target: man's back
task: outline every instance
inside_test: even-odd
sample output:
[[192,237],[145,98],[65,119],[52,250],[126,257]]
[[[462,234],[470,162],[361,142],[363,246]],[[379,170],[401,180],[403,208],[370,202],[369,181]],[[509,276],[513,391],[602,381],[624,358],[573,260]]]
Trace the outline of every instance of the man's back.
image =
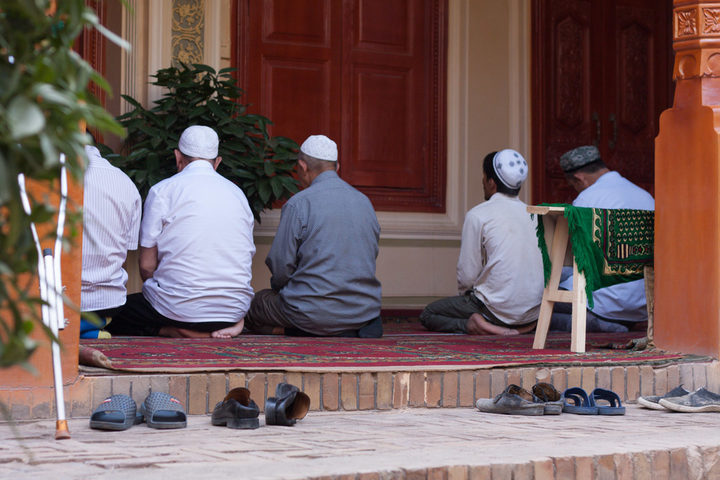
[[595,183],[578,194],[577,198],[573,201],[573,205],[579,207],[601,208],[606,209],[629,209],[654,210],[654,199],[649,193],[623,177],[619,173],[614,171],[610,171],[599,177]]
[[141,246],[158,248],[158,267],[144,285],[143,293],[156,310],[168,318],[186,322],[237,321],[246,313],[253,294],[250,284],[252,257],[255,251],[252,234],[254,221],[245,196],[239,188],[215,172],[211,164],[203,160],[196,160],[188,165],[179,173],[159,183],[152,188],[146,201],[141,234]]
[[499,319],[508,324],[525,324],[537,319],[543,288],[542,260],[537,246],[536,223],[526,211],[526,205],[515,196],[496,193],[489,199],[470,210],[465,219],[460,255],[458,261],[458,285],[461,290],[474,288],[475,294]]
[[[334,171],[326,171],[319,175],[309,187],[292,197],[283,208],[284,223],[292,227],[284,231],[279,230],[266,262],[272,273],[271,285],[283,298],[297,327],[311,333],[327,335],[359,327],[380,315],[381,286],[375,275],[376,259],[378,252],[379,226],[373,207],[367,197],[340,179]],[[289,265],[286,259],[295,259],[294,265]]]
[[126,299],[126,289],[127,273],[122,267],[128,251],[137,249],[141,212],[141,199],[136,187],[128,177],[120,170],[101,157],[96,147],[87,146],[86,151],[89,161],[84,177],[84,191],[81,307],[81,311],[95,311],[113,308],[124,304]]

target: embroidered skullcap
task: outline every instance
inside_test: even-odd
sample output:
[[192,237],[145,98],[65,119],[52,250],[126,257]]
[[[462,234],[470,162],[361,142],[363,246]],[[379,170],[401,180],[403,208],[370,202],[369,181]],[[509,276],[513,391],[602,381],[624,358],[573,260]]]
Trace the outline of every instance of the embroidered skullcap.
[[187,128],[183,131],[178,144],[178,148],[186,157],[214,160],[218,155],[218,151],[219,141],[218,136],[212,128],[205,126],[194,125]]
[[336,143],[324,135],[311,135],[305,140],[300,149],[302,153],[317,159],[327,161],[337,161],[338,156],[338,152]]
[[564,153],[561,157],[559,161],[561,169],[565,172],[571,172],[600,159],[600,152],[595,146],[591,145],[581,146]]
[[511,189],[519,189],[522,183],[526,180],[528,172],[528,165],[524,158],[516,151],[512,149],[505,149],[496,153],[493,159],[493,167],[500,181],[506,186]]

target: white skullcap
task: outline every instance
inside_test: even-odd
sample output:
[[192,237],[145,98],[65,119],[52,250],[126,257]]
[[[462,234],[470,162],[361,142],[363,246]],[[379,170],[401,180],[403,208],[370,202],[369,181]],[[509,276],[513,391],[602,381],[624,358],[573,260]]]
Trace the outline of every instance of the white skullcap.
[[336,143],[324,135],[310,135],[305,141],[300,148],[301,152],[316,159],[328,161],[337,161],[338,156],[338,152]]
[[217,158],[219,141],[218,136],[212,128],[205,126],[199,126],[197,125],[186,128],[181,135],[178,145],[178,149],[185,155],[192,158],[208,159],[211,160]]
[[524,158],[516,151],[512,149],[505,149],[498,152],[493,158],[493,166],[496,173],[501,182],[510,189],[519,189],[523,182],[526,180],[528,172],[528,166]]

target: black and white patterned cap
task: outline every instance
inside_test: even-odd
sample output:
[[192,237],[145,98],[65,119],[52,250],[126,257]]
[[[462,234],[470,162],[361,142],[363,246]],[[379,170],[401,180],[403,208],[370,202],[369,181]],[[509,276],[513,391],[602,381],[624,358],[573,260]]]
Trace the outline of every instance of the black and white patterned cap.
[[493,159],[493,167],[500,181],[506,186],[511,189],[518,189],[526,179],[528,174],[528,165],[524,158],[516,151],[512,149],[505,149],[496,153]]
[[594,145],[587,145],[578,147],[567,152],[562,155],[559,160],[560,166],[564,172],[569,173],[601,159],[599,150]]

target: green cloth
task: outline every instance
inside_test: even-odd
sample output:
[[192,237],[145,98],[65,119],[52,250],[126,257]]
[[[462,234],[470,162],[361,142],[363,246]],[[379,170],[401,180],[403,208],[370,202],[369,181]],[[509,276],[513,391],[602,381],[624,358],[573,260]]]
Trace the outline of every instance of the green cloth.
[[[565,207],[564,215],[568,221],[573,256],[580,272],[584,273],[587,282],[586,289],[589,308],[593,307],[592,292],[598,289],[643,278],[643,267],[653,264],[654,244],[654,212],[646,210],[620,209],[607,209],[576,207],[566,204],[542,204]],[[546,286],[550,276],[551,264],[545,240],[543,222],[539,219],[537,228],[538,244],[542,254]]]

